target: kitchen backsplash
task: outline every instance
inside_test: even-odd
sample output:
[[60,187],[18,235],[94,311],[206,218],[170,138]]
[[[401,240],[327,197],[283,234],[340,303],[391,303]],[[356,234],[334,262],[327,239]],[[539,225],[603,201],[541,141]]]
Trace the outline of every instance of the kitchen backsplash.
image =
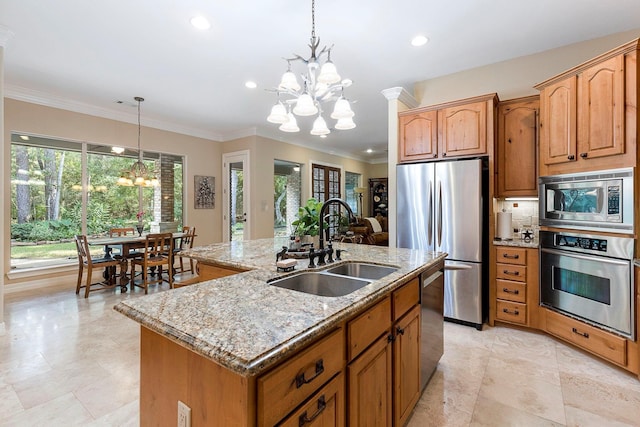
[[512,213],[512,229],[514,229],[514,239],[521,237],[520,233],[526,230],[532,230],[536,239],[538,237],[539,225],[539,209],[538,200],[512,200],[496,199],[495,210],[497,212],[504,210]]

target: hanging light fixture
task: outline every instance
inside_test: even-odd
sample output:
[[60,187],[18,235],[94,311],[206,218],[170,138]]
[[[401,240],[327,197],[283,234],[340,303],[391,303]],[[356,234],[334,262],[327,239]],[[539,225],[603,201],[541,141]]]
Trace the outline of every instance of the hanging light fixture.
[[[301,116],[312,116],[317,115],[310,133],[313,135],[326,136],[330,131],[323,117],[321,103],[336,101],[330,118],[337,120],[336,129],[344,130],[356,128],[353,118],[354,114],[348,100],[343,96],[344,89],[353,83],[350,79],[342,79],[338,73],[335,65],[331,60],[331,50],[333,46],[329,48],[325,47],[316,55],[316,51],[321,41],[315,34],[315,0],[312,0],[311,14],[312,22],[312,27],[310,43],[311,55],[308,60],[297,54],[292,58],[287,59],[287,70],[283,75],[277,88],[270,90],[277,93],[278,101],[272,108],[267,121],[281,125],[279,129],[286,132],[295,132],[299,131],[294,115]],[[303,61],[307,66],[306,70],[301,75],[303,86],[299,84],[296,75],[291,69],[292,61]],[[291,97],[284,102],[289,106],[288,112],[280,99],[281,94]],[[326,60],[321,65],[320,61],[326,52]]]
[[159,185],[159,181],[153,173],[147,169],[143,162],[143,157],[141,147],[141,126],[140,117],[141,103],[145,99],[141,97],[134,97],[134,99],[138,104],[138,109],[137,113],[138,121],[138,137],[137,141],[138,155],[138,160],[128,169],[123,171],[117,181],[117,185],[130,186],[136,185],[143,187],[155,187]]

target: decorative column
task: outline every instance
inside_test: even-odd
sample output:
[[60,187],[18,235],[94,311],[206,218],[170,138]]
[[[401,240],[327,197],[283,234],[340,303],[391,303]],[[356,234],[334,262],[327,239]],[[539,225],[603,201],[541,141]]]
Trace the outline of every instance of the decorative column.
[[[398,113],[407,109],[416,108],[419,104],[417,100],[402,87],[387,88],[381,92],[388,101],[388,194],[397,194],[396,173],[396,166],[398,162],[398,136],[399,132],[398,117]],[[396,213],[397,210],[395,197],[388,197],[388,217],[389,247],[396,247],[396,226],[397,222]]]
[[[8,254],[10,254],[10,212],[11,204],[7,203],[9,187],[8,174],[4,173],[0,178],[0,200],[2,201],[3,215],[2,227],[0,227],[0,302],[0,335],[5,335],[4,308],[4,292],[5,282],[4,280],[6,272],[10,270],[10,260]],[[11,170],[10,159],[10,140],[5,140],[4,119],[4,96],[5,92],[4,87],[4,52],[7,42],[13,37],[14,33],[6,27],[0,25],[0,136],[2,143],[2,160],[3,164],[0,170],[7,171]]]

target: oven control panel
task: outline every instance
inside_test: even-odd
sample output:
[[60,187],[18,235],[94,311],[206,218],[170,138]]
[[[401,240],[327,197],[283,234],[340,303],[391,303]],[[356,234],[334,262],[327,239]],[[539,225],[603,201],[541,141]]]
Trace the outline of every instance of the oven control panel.
[[577,248],[595,251],[606,252],[607,250],[607,239],[602,239],[581,237],[558,234],[556,237],[556,246],[560,247],[564,247]]

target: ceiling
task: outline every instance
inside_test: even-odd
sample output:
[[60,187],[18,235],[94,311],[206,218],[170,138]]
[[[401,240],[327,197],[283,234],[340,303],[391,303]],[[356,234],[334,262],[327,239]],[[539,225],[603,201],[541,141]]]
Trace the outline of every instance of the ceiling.
[[[640,0],[546,0],[526,1],[502,0],[430,0],[370,1],[316,0],[316,34],[324,45],[333,45],[332,58],[343,78],[350,78],[355,83],[344,93],[353,103],[357,128],[346,131],[334,130],[325,140],[309,135],[313,118],[298,118],[301,133],[287,134],[265,120],[276,97],[266,90],[278,84],[287,64],[282,58],[298,54],[308,58],[311,27],[311,0],[240,0],[232,1],[172,0],[112,0],[108,1],[58,0],[53,4],[39,0],[0,0],[0,24],[14,33],[5,46],[5,94],[9,97],[136,123],[135,95],[147,99],[142,105],[142,126],[150,126],[221,141],[248,135],[259,135],[373,162],[386,157],[387,133],[387,101],[380,91],[401,85],[411,92],[415,82],[636,28],[640,11]],[[213,25],[207,31],[196,30],[188,21],[197,14],[205,15]],[[428,37],[430,42],[419,48],[410,45],[411,38],[419,33]],[[251,91],[243,85],[249,79],[259,86]]]

